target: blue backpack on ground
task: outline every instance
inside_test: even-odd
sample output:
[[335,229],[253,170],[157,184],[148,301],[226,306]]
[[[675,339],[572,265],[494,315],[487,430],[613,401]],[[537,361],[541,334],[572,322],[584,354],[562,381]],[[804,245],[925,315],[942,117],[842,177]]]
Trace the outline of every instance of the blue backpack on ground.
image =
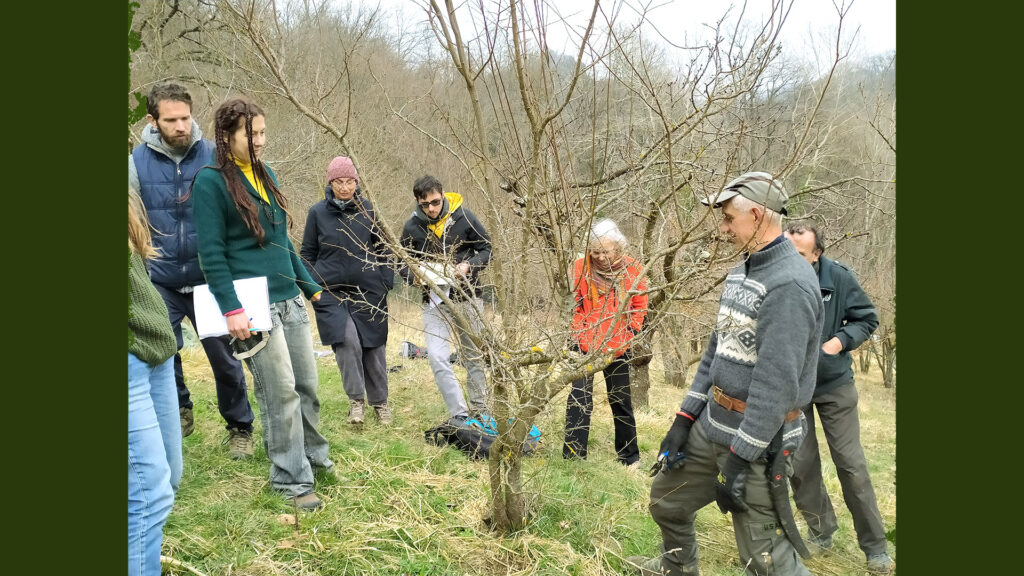
[[[468,419],[460,426],[446,422],[425,432],[425,438],[428,443],[439,445],[449,444],[457,447],[473,459],[489,459],[490,448],[497,435],[497,428],[495,419],[488,414],[482,414],[477,417]],[[541,432],[536,426],[532,426],[521,451],[525,455],[533,454],[539,447],[541,442]]]

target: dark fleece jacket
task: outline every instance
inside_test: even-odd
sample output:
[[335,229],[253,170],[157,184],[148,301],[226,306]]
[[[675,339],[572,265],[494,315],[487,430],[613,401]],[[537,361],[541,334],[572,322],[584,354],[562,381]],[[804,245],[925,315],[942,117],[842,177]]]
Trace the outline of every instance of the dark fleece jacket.
[[329,186],[324,190],[325,198],[310,208],[305,225],[300,255],[311,277],[326,289],[319,302],[313,303],[321,342],[327,346],[344,342],[344,332],[348,317],[352,317],[364,349],[385,345],[388,333],[387,314],[387,292],[394,286],[394,272],[387,266],[374,208],[370,201],[364,198],[359,189],[350,201],[336,200]]
[[[418,206],[404,226],[400,241],[403,247],[412,252],[413,256],[425,262],[445,262],[453,265],[465,262],[471,266],[467,284],[452,292],[450,296],[455,301],[462,300],[462,290],[473,296],[479,296],[479,274],[489,263],[491,255],[491,240],[486,230],[473,213],[462,205],[462,198],[458,193],[444,193],[444,206],[438,218],[431,220]],[[427,227],[446,218],[441,237]],[[401,269],[400,273],[406,281],[411,283],[413,278],[408,269]],[[430,299],[424,291],[423,303]]]
[[824,308],[824,323],[821,339],[821,344],[837,336],[842,343],[842,350],[834,355],[821,352],[818,360],[816,395],[824,394],[844,384],[853,383],[852,359],[849,351],[857,348],[874,332],[880,322],[874,305],[860,286],[853,272],[842,263],[822,257],[818,263],[818,277]]

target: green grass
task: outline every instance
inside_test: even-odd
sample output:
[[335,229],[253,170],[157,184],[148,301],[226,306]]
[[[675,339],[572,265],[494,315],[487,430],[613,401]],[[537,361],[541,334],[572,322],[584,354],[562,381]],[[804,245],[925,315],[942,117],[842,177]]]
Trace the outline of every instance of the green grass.
[[[339,476],[318,475],[316,488],[326,503],[320,511],[299,514],[297,527],[293,520],[295,509],[268,487],[268,466],[257,415],[254,458],[239,463],[228,458],[224,425],[217,410],[213,379],[200,346],[183,350],[185,371],[195,405],[196,432],[184,440],[184,473],[173,511],[166,525],[163,553],[207,575],[335,575],[346,574],[442,576],[508,574],[571,575],[583,576],[625,574],[623,559],[630,555],[656,553],[661,537],[647,510],[650,480],[645,473],[685,391],[665,386],[657,360],[652,371],[651,409],[636,413],[643,472],[630,472],[615,462],[610,412],[600,374],[595,387],[595,407],[588,462],[567,462],[560,458],[566,393],[562,392],[539,418],[544,442],[540,452],[524,461],[524,480],[532,512],[526,529],[503,537],[489,532],[485,524],[489,502],[486,463],[469,461],[458,450],[426,444],[422,432],[447,417],[426,361],[398,358],[401,339],[422,343],[415,312],[393,305],[408,325],[393,322],[388,347],[388,365],[402,364],[403,370],[390,375],[390,393],[396,424],[384,429],[370,413],[362,431],[351,430],[345,422],[348,405],[333,358],[320,358],[321,431],[330,441]],[[895,527],[895,393],[882,388],[879,373],[857,374],[863,440],[886,529]],[[830,458],[823,453],[827,486],[841,523],[833,551],[806,563],[815,575],[864,575],[864,563]],[[730,520],[712,505],[702,510],[697,519],[702,575],[741,575]],[[189,574],[180,568],[168,570],[168,574]],[[259,410],[248,382],[253,409]]]

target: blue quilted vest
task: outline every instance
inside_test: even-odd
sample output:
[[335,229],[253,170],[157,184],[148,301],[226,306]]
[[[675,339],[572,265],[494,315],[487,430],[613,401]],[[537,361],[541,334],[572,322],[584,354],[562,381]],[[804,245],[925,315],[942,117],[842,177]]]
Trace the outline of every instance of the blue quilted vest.
[[140,183],[140,195],[146,208],[151,225],[155,231],[152,235],[154,245],[160,252],[160,256],[149,263],[150,278],[154,283],[170,288],[193,286],[204,283],[205,279],[199,266],[196,233],[193,217],[191,196],[184,202],[179,201],[189,192],[193,180],[199,169],[212,163],[215,147],[212,142],[202,139],[192,146],[180,164],[176,164],[171,158],[143,143],[136,147],[132,152]]

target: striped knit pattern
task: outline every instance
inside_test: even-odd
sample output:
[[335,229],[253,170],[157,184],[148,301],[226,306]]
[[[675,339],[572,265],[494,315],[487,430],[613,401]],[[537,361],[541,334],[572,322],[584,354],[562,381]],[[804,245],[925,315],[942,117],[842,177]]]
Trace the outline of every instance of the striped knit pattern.
[[[683,411],[700,415],[712,441],[732,448],[735,453],[749,461],[757,460],[784,423],[786,413],[809,403],[815,384],[818,349],[823,319],[823,310],[815,272],[788,240],[749,256],[749,260],[730,271],[723,289],[716,325],[690,390],[682,404]],[[747,402],[746,413],[730,412],[712,400],[711,385],[716,385],[728,395]],[[785,424],[784,438],[786,447],[795,448],[802,440],[806,426],[803,417]]]

